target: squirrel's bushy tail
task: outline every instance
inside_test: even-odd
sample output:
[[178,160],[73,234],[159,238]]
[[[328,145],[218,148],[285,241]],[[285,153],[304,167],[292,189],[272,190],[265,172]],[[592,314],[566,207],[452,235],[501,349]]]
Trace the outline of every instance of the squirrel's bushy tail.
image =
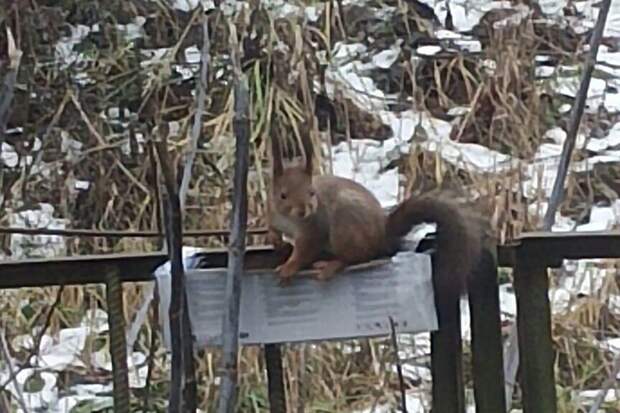
[[462,207],[447,200],[426,196],[415,198],[411,197],[400,204],[388,215],[386,223],[386,232],[393,245],[397,244],[399,240],[410,232],[413,226],[424,223],[433,223],[437,224],[436,235],[436,248],[434,260],[434,289],[442,292],[441,296],[451,301],[466,292],[468,279],[481,254],[481,232],[462,211]]

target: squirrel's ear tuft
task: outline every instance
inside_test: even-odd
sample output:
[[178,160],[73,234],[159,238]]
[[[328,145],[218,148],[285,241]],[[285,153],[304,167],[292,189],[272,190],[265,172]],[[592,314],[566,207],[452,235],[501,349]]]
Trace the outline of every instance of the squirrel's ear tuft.
[[313,172],[313,148],[311,134],[312,126],[309,122],[305,122],[301,138],[303,148],[304,152],[305,166],[305,172],[311,176]]
[[270,137],[271,143],[272,153],[273,173],[274,177],[280,177],[283,173],[283,165],[282,152],[279,140],[272,136]]

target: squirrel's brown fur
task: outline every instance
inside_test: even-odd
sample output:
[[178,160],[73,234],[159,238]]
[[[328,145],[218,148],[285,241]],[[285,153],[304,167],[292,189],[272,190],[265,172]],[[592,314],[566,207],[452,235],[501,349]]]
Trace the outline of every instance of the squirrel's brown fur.
[[387,215],[375,196],[363,186],[349,179],[328,175],[312,176],[311,146],[305,142],[306,165],[284,168],[277,142],[272,147],[274,163],[274,173],[270,196],[268,220],[271,241],[276,245],[282,243],[282,233],[295,241],[293,251],[287,261],[275,270],[283,282],[299,271],[312,265],[320,270],[318,279],[330,278],[347,266],[370,261],[381,256],[391,255],[398,251],[401,238],[408,234],[415,225],[427,222],[437,224],[437,243],[434,268],[434,288],[461,295],[465,291],[467,279],[480,254],[480,236],[476,228],[470,226],[460,207],[447,200],[428,196],[406,199]]

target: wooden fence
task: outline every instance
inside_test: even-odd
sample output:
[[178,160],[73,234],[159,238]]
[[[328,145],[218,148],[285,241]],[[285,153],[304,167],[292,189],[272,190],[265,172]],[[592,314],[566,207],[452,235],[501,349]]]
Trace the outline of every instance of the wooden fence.
[[[514,271],[519,347],[528,351],[520,351],[520,379],[525,413],[552,413],[556,411],[556,399],[547,268],[559,266],[563,259],[620,258],[620,231],[589,233],[526,233],[509,245],[485,250],[469,295],[472,331],[472,367],[476,407],[478,413],[494,413],[505,411],[502,347],[497,271],[498,267],[512,267]],[[110,277],[112,273],[120,283],[154,281],[153,270],[168,260],[168,255],[164,252],[147,254],[117,254],[0,262],[0,289],[14,288],[105,283],[107,287],[108,305],[122,309],[122,298]],[[431,358],[433,381],[433,412],[460,413],[465,412],[462,367],[462,351],[459,302],[452,302],[449,311],[438,313],[439,329],[431,334]],[[270,407],[272,412],[285,413],[285,405],[281,347],[277,344],[265,345],[265,355],[268,374]],[[287,251],[276,254],[270,247],[248,248],[246,255],[246,269],[271,268],[282,261]],[[205,251],[207,268],[226,267],[228,255],[224,248]],[[124,331],[123,320],[110,314],[111,343],[124,339],[113,332]],[[114,365],[124,371],[115,371],[114,385],[126,379],[126,361],[116,360]],[[115,395],[115,401],[127,400],[128,395]]]

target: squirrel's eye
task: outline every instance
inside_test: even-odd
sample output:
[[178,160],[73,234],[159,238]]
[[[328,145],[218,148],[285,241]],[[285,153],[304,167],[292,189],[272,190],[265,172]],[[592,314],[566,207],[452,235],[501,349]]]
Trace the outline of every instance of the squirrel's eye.
[[314,197],[316,193],[315,192],[314,190],[310,190],[309,195],[310,197]]
[[283,199],[283,200],[287,198],[287,197],[286,193],[282,192],[280,195],[281,199]]

